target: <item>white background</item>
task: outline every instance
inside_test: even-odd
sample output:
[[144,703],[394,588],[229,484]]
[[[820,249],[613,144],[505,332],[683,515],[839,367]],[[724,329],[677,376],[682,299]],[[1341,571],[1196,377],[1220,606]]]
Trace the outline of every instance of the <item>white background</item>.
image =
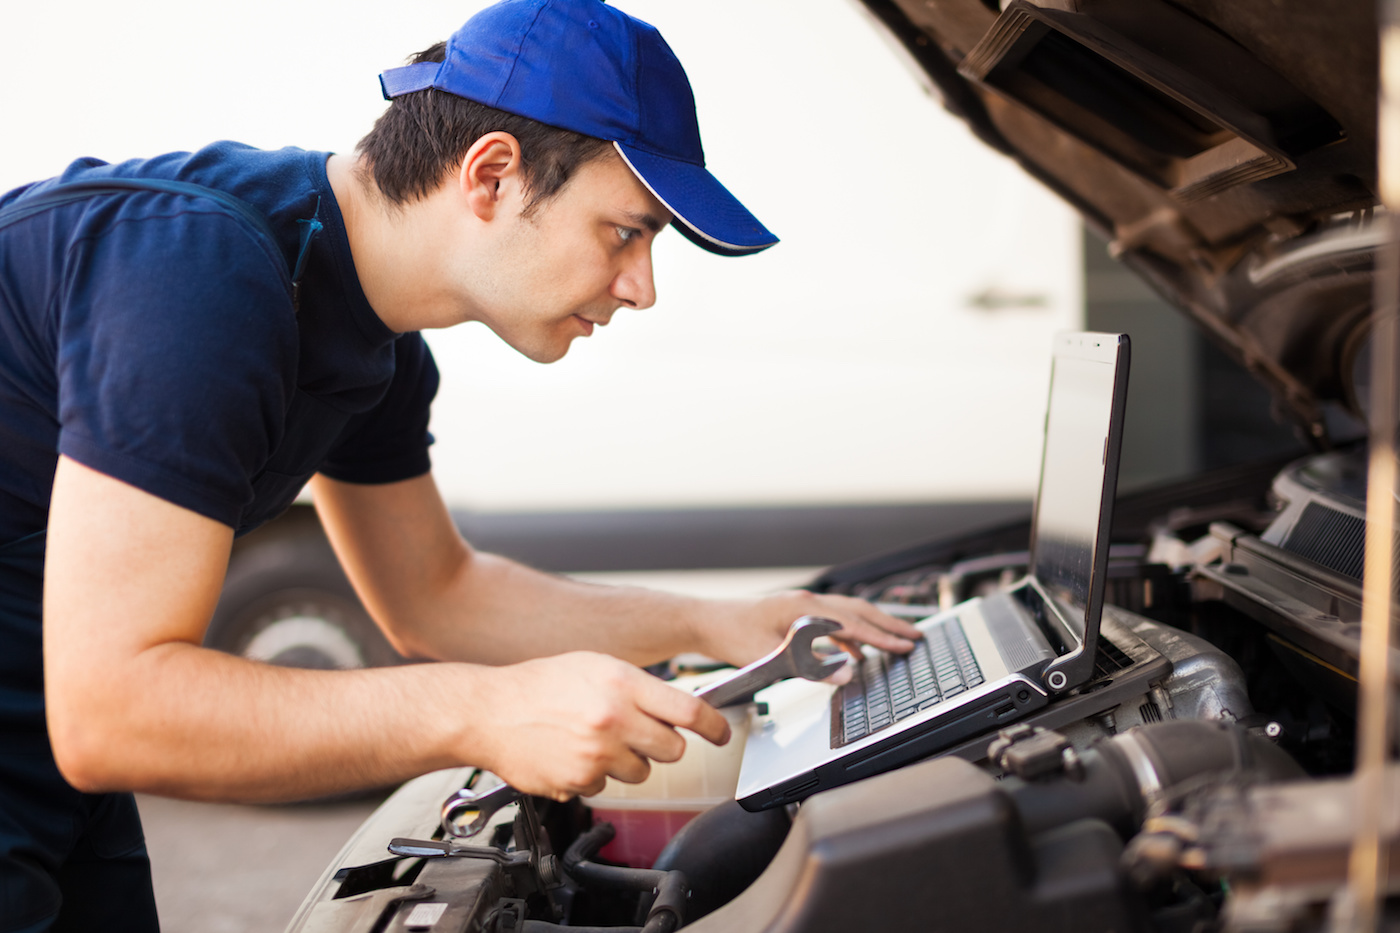
[[[690,71],[711,169],[785,242],[761,256],[727,260],[701,252],[670,230],[656,244],[659,303],[649,311],[624,313],[551,367],[530,363],[475,324],[429,336],[445,376],[434,419],[436,471],[453,505],[486,510],[926,501],[970,497],[1029,497],[1034,487],[1052,333],[1082,321],[1077,224],[1068,210],[940,110],[849,0],[621,0],[617,5],[657,25]],[[481,3],[252,0],[230,5],[167,0],[73,1],[61,4],[10,4],[0,34],[0,189],[52,174],[83,154],[114,161],[230,138],[265,147],[288,145],[348,152],[382,109],[376,74],[453,31]],[[984,311],[968,300],[988,290],[1041,303]]]

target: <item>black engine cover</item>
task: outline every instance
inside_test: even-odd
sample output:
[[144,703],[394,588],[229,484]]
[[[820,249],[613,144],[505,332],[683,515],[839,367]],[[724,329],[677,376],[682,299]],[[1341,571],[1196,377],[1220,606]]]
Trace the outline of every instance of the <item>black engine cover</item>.
[[1085,929],[1125,933],[1146,929],[1148,923],[1118,866],[1123,843],[1104,821],[1084,819],[1035,835],[1027,835],[1010,793],[986,773],[957,758],[925,762],[812,797],[804,804],[781,851],[767,871],[739,898],[686,928],[694,933],[789,931],[793,933],[848,933],[852,930],[909,931],[1017,931],[1021,933],[1082,933]]

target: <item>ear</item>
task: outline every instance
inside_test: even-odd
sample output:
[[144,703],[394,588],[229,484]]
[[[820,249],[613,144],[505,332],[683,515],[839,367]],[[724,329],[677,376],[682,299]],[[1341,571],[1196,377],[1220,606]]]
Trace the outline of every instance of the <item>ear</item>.
[[497,131],[482,136],[473,144],[464,157],[457,174],[458,188],[469,209],[481,220],[490,220],[502,206],[518,193],[521,177],[521,151],[519,141],[511,134]]

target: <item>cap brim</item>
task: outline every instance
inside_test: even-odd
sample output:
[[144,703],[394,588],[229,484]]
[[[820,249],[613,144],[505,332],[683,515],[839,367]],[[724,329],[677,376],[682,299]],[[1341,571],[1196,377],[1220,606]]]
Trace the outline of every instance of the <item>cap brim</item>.
[[615,142],[614,146],[637,177],[673,215],[676,228],[695,244],[710,252],[727,256],[747,255],[770,247],[779,241],[739,201],[702,166],[661,156]]
[[421,62],[387,70],[379,76],[384,99],[389,100],[399,96],[433,87],[442,66],[440,62]]

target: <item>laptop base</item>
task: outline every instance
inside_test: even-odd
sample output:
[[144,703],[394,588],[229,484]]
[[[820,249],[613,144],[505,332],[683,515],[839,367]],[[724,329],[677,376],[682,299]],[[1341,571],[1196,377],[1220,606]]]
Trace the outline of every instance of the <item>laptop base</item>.
[[817,793],[929,758],[952,756],[976,763],[986,760],[987,747],[1000,729],[1016,721],[1052,730],[1105,714],[1148,694],[1172,673],[1172,661],[1128,628],[1133,621],[1148,622],[1140,617],[1107,606],[1101,621],[1098,671],[1093,679],[1076,693],[1049,700],[1040,689],[1026,680],[1018,689],[1014,681],[926,732],[896,734],[863,750],[859,755],[818,765],[815,769],[739,800],[742,807],[753,812],[797,802]]

